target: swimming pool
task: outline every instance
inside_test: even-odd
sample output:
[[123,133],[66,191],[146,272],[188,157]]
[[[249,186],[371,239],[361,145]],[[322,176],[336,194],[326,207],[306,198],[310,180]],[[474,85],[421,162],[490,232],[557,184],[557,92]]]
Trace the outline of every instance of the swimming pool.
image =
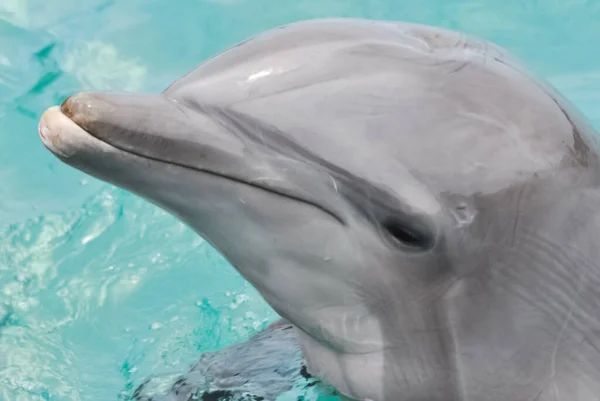
[[[213,249],[175,219],[134,196],[93,179],[62,164],[46,151],[37,137],[36,125],[43,109],[79,89],[158,91],[202,60],[252,34],[274,26],[304,18],[346,16],[404,20],[438,25],[485,37],[506,47],[552,82],[600,127],[600,56],[592,46],[600,36],[600,1],[490,1],[307,0],[301,1],[231,0],[143,0],[113,1],[3,0],[0,6],[0,248],[0,400],[102,400],[127,399],[137,385],[153,374],[183,373],[201,354],[242,340],[277,318],[266,304]],[[317,399],[317,393],[309,393],[306,399]]]

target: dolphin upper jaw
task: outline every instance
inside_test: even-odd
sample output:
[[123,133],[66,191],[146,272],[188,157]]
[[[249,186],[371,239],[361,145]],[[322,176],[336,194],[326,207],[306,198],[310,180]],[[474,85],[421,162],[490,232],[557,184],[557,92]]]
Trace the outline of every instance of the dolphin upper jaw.
[[59,158],[65,160],[69,159],[74,155],[84,149],[92,147],[102,151],[107,151],[110,146],[95,138],[64,114],[59,106],[54,106],[49,108],[42,114],[38,127],[38,132],[44,146]]
[[[59,107],[53,106],[43,113],[38,129],[42,141],[47,148],[62,160],[91,174],[96,175],[73,157],[84,151],[82,158],[92,157],[93,149],[136,157],[214,175],[233,182],[252,186],[291,199],[312,205],[344,225],[346,218],[341,211],[346,207],[337,202],[320,201],[335,198],[335,184],[331,182],[328,176],[310,166],[280,155],[244,139],[233,127],[228,127],[222,119],[191,109],[166,96],[123,93],[88,93],[82,92],[68,97]],[[307,191],[297,184],[299,180],[312,183],[316,190]],[[129,121],[128,125],[121,125],[120,121]]]

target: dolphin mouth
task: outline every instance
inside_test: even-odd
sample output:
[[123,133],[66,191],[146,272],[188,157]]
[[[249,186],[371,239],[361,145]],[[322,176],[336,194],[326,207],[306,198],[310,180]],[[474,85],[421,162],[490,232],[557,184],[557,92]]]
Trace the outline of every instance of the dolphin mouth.
[[[339,214],[309,196],[305,196],[301,191],[297,191],[292,187],[280,187],[246,177],[244,173],[237,174],[226,169],[199,165],[188,157],[178,160],[173,157],[165,157],[159,152],[151,152],[127,143],[112,139],[117,137],[104,135],[94,126],[99,116],[98,107],[77,101],[76,95],[68,97],[60,106],[52,106],[43,113],[38,126],[38,131],[40,138],[44,144],[51,152],[68,164],[70,159],[83,147],[92,148],[104,147],[107,151],[116,150],[141,158],[215,176],[234,183],[246,185],[298,202],[303,203],[315,208],[328,215],[343,225],[348,224]],[[243,166],[240,166],[239,158],[228,158],[229,165],[238,164],[237,169],[243,172]],[[114,106],[107,102],[103,107],[109,106],[112,110]],[[139,133],[135,136],[144,136]],[[81,165],[81,160],[76,163]]]
[[86,146],[94,137],[76,124],[63,113],[58,106],[53,106],[44,111],[38,124],[38,134],[44,146],[56,156],[66,162],[80,149]]

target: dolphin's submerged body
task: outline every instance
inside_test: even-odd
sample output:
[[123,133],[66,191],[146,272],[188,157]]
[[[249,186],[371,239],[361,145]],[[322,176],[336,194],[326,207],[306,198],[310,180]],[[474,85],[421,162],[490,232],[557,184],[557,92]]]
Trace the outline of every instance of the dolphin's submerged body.
[[407,23],[342,19],[305,21],[265,32],[208,60],[160,94],[78,93],[45,112],[39,124],[43,143],[65,163],[143,197],[177,216],[213,245],[250,282],[285,321],[246,343],[203,359],[223,368],[218,373],[205,366],[193,368],[194,381],[179,381],[168,400],[192,398],[204,374],[234,383],[237,377],[260,398],[274,399],[294,382],[311,375],[350,399],[380,401],[600,401],[600,225],[600,176],[597,135],[588,122],[550,85],[534,77],[504,50],[492,44],[447,30]]

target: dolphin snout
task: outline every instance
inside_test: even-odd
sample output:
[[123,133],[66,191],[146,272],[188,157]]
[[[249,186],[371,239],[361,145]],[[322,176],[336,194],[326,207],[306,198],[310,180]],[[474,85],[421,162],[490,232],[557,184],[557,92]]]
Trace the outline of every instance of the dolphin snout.
[[94,139],[103,139],[95,134],[108,130],[103,125],[103,120],[110,119],[117,107],[106,94],[81,92],[70,96],[59,106],[50,107],[44,112],[39,122],[38,131],[41,139],[45,146],[54,153],[64,158],[72,156],[85,148],[103,147]]
[[60,109],[63,114],[85,130],[89,131],[92,123],[98,120],[99,116],[114,109],[114,106],[105,99],[102,98],[100,94],[82,92],[71,95],[61,104]]

